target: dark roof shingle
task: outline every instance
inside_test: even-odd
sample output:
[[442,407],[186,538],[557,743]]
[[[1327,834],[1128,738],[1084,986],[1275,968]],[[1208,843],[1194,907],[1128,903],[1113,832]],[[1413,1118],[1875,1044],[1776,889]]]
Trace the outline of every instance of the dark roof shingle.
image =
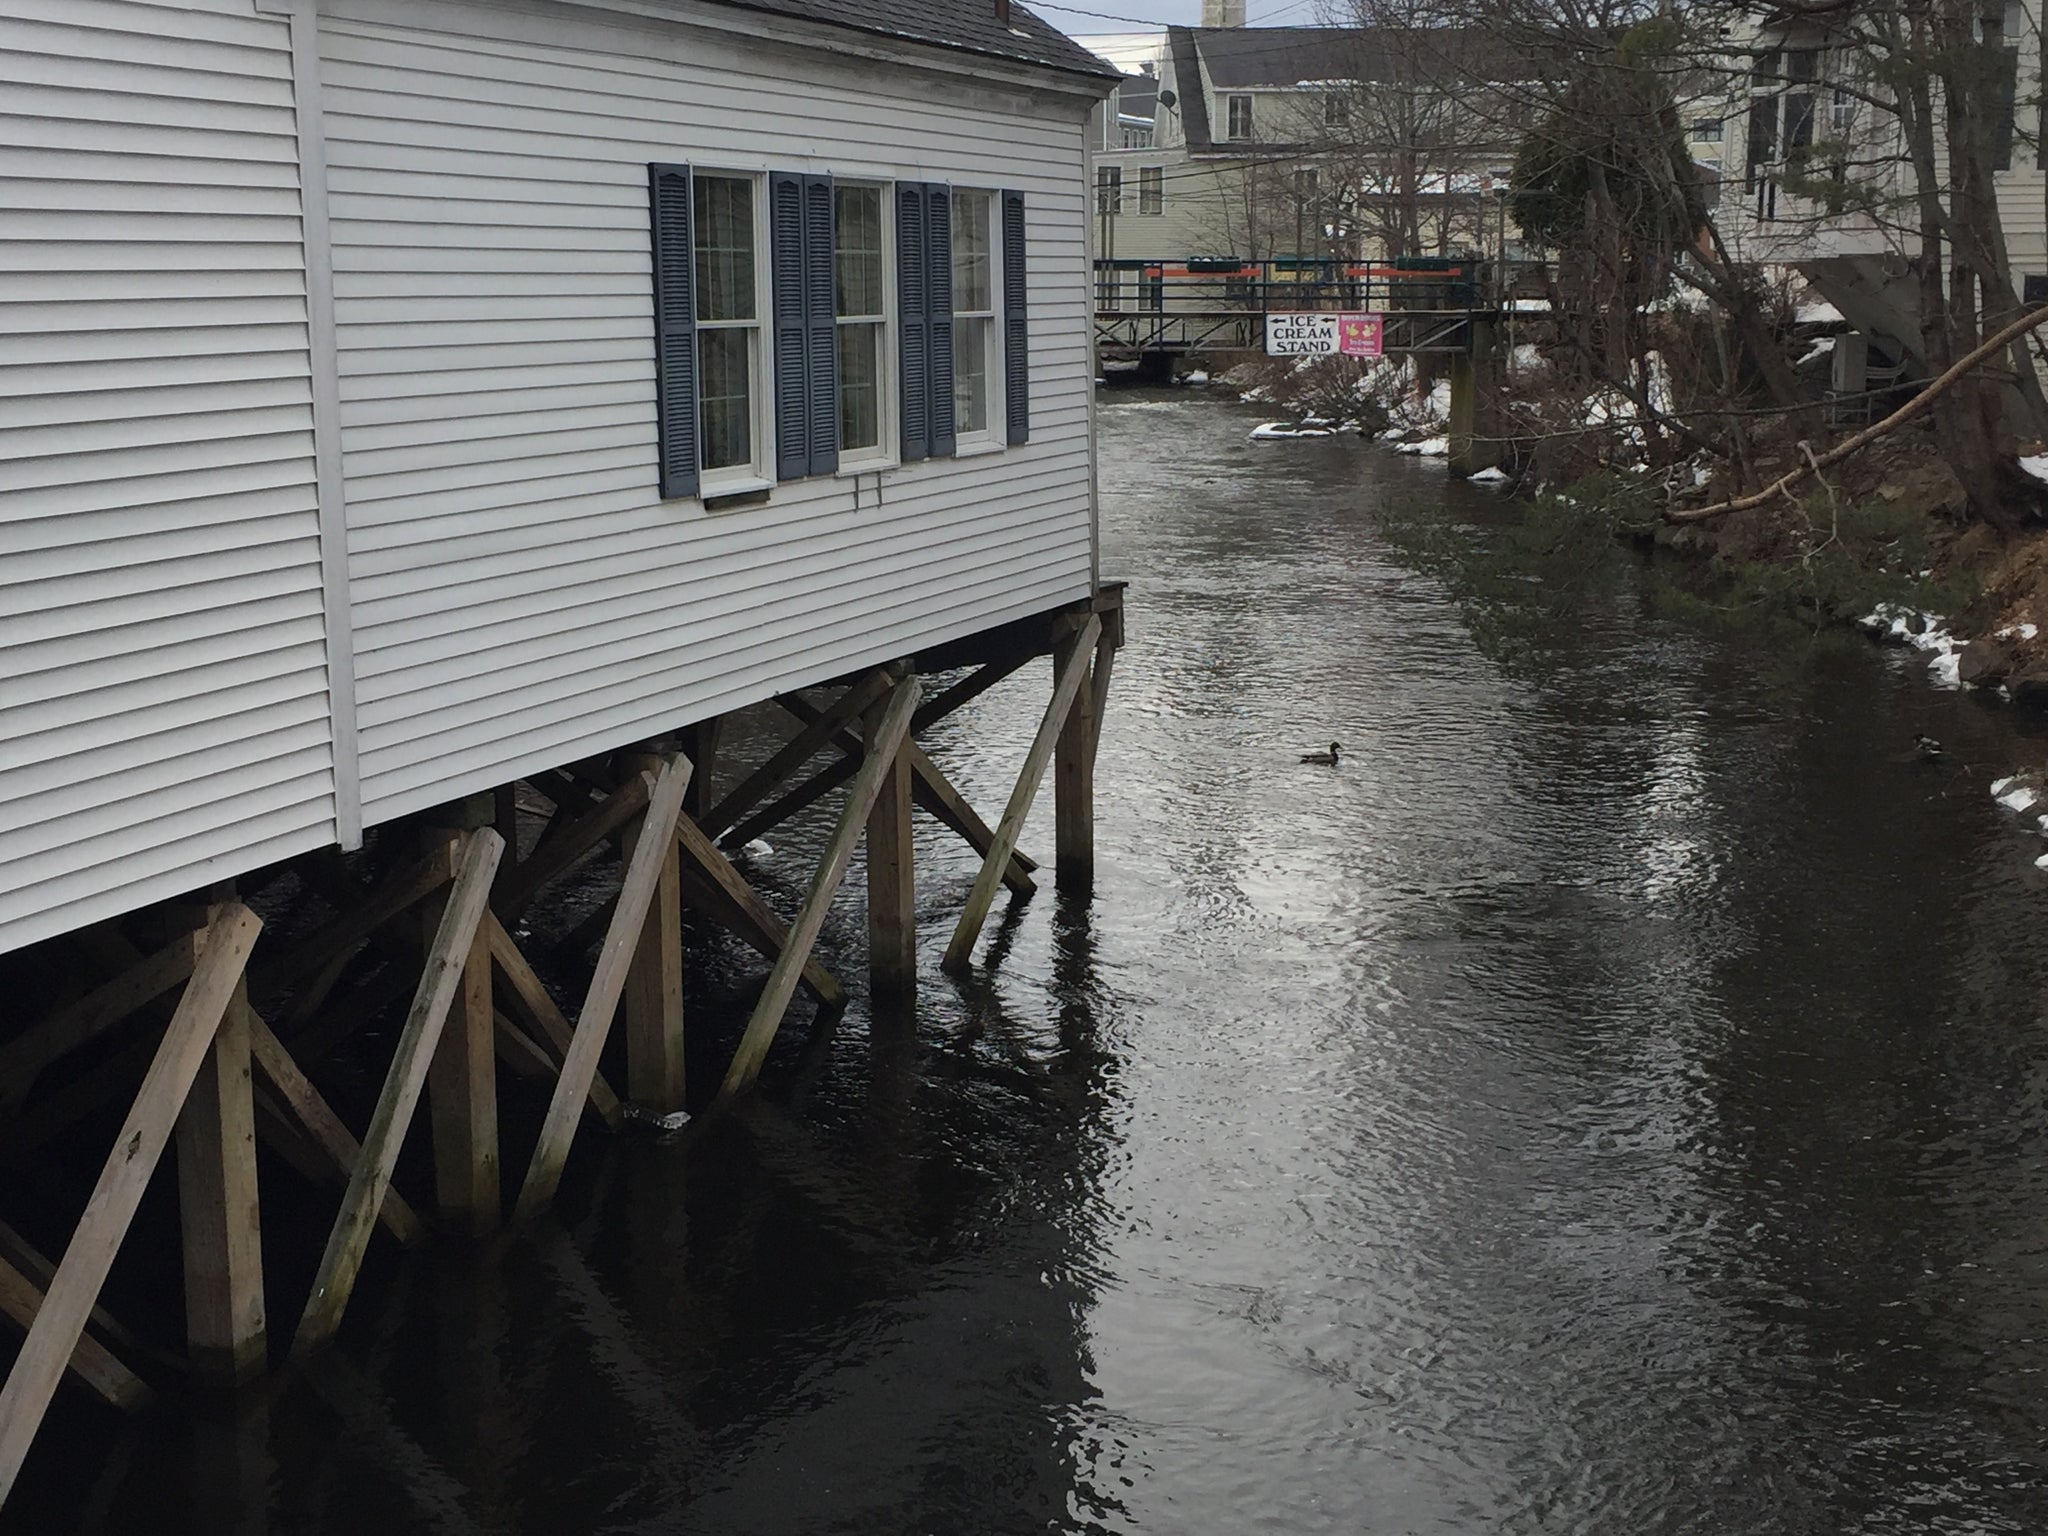
[[1119,76],[1115,68],[1018,4],[1010,6],[1008,24],[998,19],[995,0],[718,0],[737,7],[897,39],[1110,80]]

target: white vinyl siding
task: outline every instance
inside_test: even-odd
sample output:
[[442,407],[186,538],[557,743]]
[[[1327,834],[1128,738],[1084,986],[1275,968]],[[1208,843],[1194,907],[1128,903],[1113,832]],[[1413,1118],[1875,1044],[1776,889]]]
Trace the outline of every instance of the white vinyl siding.
[[334,816],[295,112],[287,24],[238,4],[163,5],[132,0],[11,0],[0,20],[0,458],[0,952],[332,841]]
[[[810,682],[1087,596],[1091,577],[1084,104],[1045,105],[900,69],[852,68],[822,54],[664,29],[568,28],[533,17],[429,2],[406,29],[328,18],[322,25],[363,792],[370,823]],[[646,166],[649,161],[1020,189],[1027,198],[1031,276],[1031,443],[1006,453],[888,469],[877,501],[872,476],[785,481],[741,516],[658,499]]]

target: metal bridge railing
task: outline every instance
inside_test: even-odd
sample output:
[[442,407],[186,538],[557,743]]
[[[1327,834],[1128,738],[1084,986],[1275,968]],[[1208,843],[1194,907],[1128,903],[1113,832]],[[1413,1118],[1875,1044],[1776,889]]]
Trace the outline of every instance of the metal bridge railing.
[[1095,262],[1095,316],[1097,345],[1110,353],[1176,352],[1255,349],[1261,346],[1267,314],[1309,311],[1370,311],[1387,316],[1389,350],[1460,351],[1468,345],[1471,315],[1495,307],[1489,265],[1467,258],[1410,258],[1389,262],[1283,259],[1253,262],[1227,258],[1186,258],[1174,260],[1105,259]]

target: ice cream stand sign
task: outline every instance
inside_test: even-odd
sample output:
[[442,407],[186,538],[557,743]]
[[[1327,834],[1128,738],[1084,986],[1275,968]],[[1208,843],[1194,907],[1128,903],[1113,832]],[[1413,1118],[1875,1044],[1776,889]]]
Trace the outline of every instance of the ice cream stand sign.
[[1266,316],[1265,351],[1268,356],[1324,356],[1377,357],[1383,353],[1383,316],[1374,312],[1315,312],[1273,313]]

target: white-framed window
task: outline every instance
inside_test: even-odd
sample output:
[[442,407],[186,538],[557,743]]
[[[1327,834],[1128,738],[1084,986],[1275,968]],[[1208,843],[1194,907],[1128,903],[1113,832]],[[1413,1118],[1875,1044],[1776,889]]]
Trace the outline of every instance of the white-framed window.
[[839,468],[848,469],[894,461],[896,438],[894,411],[892,312],[895,262],[888,190],[882,183],[834,182],[834,295],[839,400]]
[[1845,139],[1853,132],[1857,116],[1858,98],[1849,88],[1838,86],[1832,90],[1829,114],[1829,136],[1836,139]]
[[1722,139],[1723,125],[1721,118],[1695,120],[1690,127],[1690,136],[1693,142],[1718,142]]
[[1113,165],[1104,165],[1097,168],[1097,213],[1118,214],[1122,212],[1122,167]]
[[1227,96],[1226,106],[1227,139],[1234,141],[1250,140],[1253,136],[1253,99],[1250,94],[1234,93]]
[[955,431],[962,446],[1000,443],[1003,419],[1000,293],[994,243],[994,196],[991,192],[956,188],[953,193],[951,254]]
[[1156,216],[1163,213],[1163,166],[1141,166],[1138,170],[1138,211],[1140,215]]
[[1124,123],[1121,127],[1120,148],[1127,149],[1150,148],[1154,143],[1154,127],[1148,123]]
[[1323,97],[1324,125],[1325,129],[1338,130],[1348,128],[1351,121],[1351,102],[1349,96],[1339,92],[1330,92]]
[[692,179],[696,315],[699,452],[704,496],[712,496],[767,480],[771,407],[763,318],[769,311],[766,263],[757,257],[766,247],[766,203],[757,174],[697,170]]

